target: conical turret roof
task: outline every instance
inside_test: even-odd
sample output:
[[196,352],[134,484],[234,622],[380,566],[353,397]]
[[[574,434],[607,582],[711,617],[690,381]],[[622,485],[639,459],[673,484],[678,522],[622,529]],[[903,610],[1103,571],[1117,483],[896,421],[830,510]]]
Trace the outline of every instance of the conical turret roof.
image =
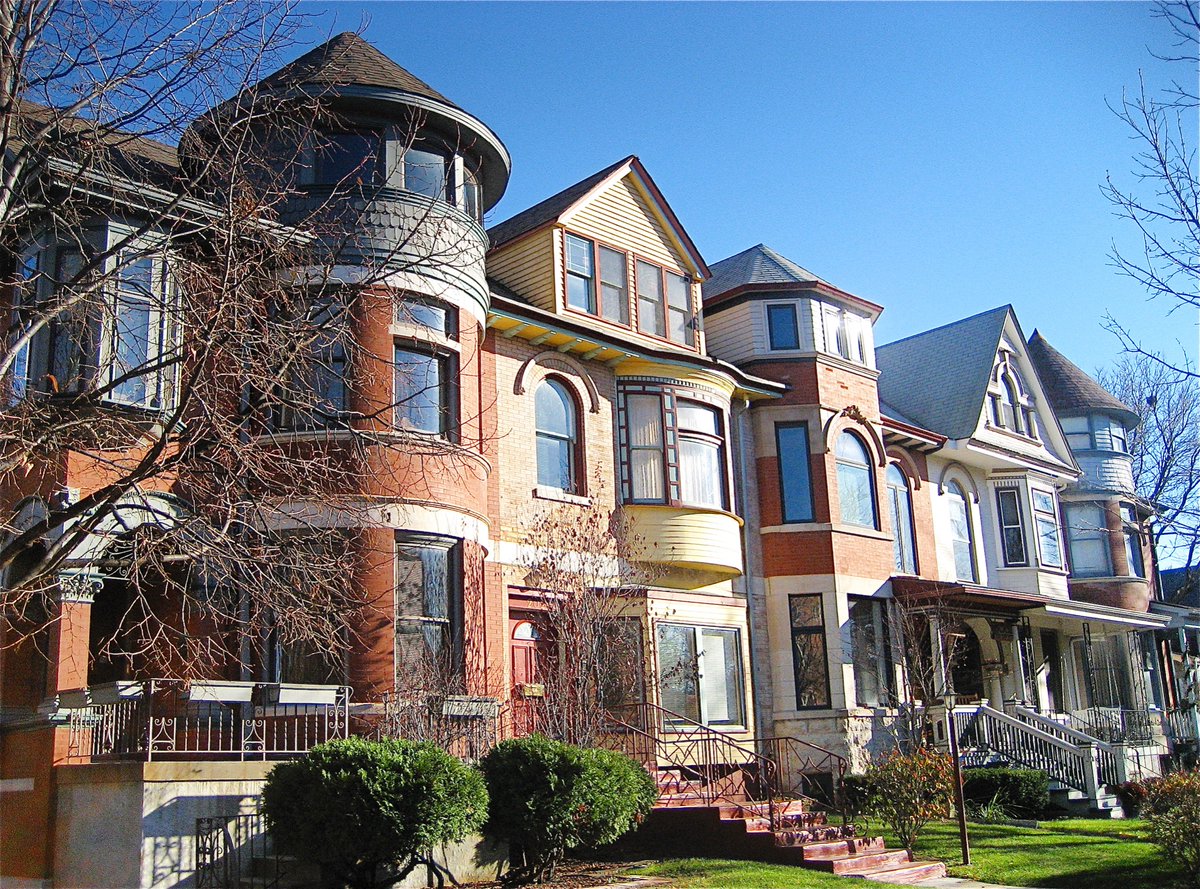
[[1036,329],[1028,341],[1029,356],[1036,368],[1046,394],[1057,415],[1064,416],[1075,416],[1099,412],[1119,416],[1130,426],[1135,426],[1141,421],[1137,412],[1104,389],[1098,382],[1050,345]]
[[354,32],[344,32],[306,53],[267,77],[261,82],[260,87],[292,87],[315,86],[323,87],[360,86],[391,89],[432,99],[457,108],[453,102],[402,67]]

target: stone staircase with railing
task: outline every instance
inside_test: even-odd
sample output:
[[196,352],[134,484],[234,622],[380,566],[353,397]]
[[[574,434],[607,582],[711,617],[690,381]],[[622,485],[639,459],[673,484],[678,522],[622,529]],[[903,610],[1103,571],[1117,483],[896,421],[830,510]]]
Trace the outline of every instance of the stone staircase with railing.
[[[653,854],[736,858],[795,865],[845,876],[857,876],[890,883],[911,883],[946,874],[943,863],[912,861],[904,850],[887,850],[882,837],[858,837],[854,824],[836,818],[831,822],[832,800],[824,804],[800,791],[823,785],[832,789],[832,776],[844,774],[846,761],[831,752],[793,738],[756,739],[745,743],[653,705],[640,704],[634,712],[613,717],[606,742],[644,763],[656,778],[660,798],[635,838],[636,845]],[[808,751],[807,761],[797,762],[797,751]],[[832,772],[815,771],[827,766]],[[759,749],[774,753],[766,757]]]
[[953,720],[961,755],[968,761],[982,762],[992,760],[1046,772],[1051,782],[1052,797],[1064,808],[1082,814],[1104,817],[1119,817],[1122,813],[1113,788],[1128,780],[1159,775],[1158,751],[1153,745],[1109,743],[1023,706],[1010,703],[1003,712],[982,703],[956,706],[953,710]]

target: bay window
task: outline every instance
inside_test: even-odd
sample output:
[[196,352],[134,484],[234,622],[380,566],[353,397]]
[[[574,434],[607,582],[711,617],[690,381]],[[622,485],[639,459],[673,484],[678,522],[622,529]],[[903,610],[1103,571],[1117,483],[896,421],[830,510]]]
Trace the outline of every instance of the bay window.
[[426,675],[431,668],[455,674],[460,668],[463,624],[461,545],[456,539],[431,535],[399,533],[396,537],[395,580],[394,585],[395,659],[398,687],[408,683],[414,675]]
[[347,393],[346,313],[342,304],[329,300],[320,300],[310,307],[305,320],[309,329],[307,338],[309,353],[305,359],[298,360],[292,378],[292,391],[281,397],[280,427],[285,429],[304,430],[327,428],[339,425],[349,408]]
[[1140,523],[1135,509],[1130,504],[1121,504],[1120,509],[1122,520],[1123,532],[1129,575],[1140,577],[1146,577],[1144,562],[1142,555],[1142,540],[1140,530]]
[[862,707],[887,707],[895,696],[895,682],[885,600],[853,596],[849,599],[852,664],[856,690],[856,704]]
[[709,725],[744,725],[744,716],[740,634],[738,629],[679,625],[662,623],[658,627],[658,668],[661,706],[684,720]]
[[623,499],[629,503],[655,503],[723,509],[728,508],[727,465],[722,412],[718,408],[696,400],[681,398],[672,387],[640,386],[621,389],[619,405],[620,417],[619,435],[622,459]]

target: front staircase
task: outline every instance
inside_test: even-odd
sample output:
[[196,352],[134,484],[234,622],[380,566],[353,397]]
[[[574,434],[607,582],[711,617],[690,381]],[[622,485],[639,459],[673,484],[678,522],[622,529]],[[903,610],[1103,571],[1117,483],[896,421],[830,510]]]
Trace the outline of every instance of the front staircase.
[[793,738],[758,739],[742,742],[655,705],[641,704],[635,711],[612,717],[606,743],[642,762],[656,779],[660,798],[634,840],[649,854],[746,859],[799,866],[845,876],[865,877],[889,883],[911,883],[947,873],[942,862],[913,862],[904,850],[886,850],[882,837],[859,837],[853,824],[837,818],[831,824],[832,797],[822,803],[802,791],[829,788],[845,771],[845,761],[831,752]]

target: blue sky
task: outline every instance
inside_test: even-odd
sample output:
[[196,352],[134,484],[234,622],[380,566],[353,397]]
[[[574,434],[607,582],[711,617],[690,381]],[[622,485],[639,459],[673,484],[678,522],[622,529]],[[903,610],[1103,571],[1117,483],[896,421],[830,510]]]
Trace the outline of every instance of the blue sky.
[[761,241],[842,288],[885,306],[876,337],[882,343],[1011,301],[1028,336],[1035,328],[1089,372],[1117,355],[1120,345],[1100,326],[1106,309],[1128,324],[1150,346],[1176,354],[1197,354],[1196,318],[1154,302],[1110,266],[1111,241],[1137,246],[1099,190],[1107,172],[1129,184],[1135,143],[1109,109],[1144,68],[1150,85],[1163,83],[1171,70],[1152,59],[1146,47],[1165,48],[1166,32],[1143,3],[506,3],[306,3],[303,11],[323,14],[311,31],[312,43],[341,30],[357,30],[399,63],[489,124],[505,140],[513,159],[512,183],[488,223],[497,222],[628,154],[638,154],[710,264]]

